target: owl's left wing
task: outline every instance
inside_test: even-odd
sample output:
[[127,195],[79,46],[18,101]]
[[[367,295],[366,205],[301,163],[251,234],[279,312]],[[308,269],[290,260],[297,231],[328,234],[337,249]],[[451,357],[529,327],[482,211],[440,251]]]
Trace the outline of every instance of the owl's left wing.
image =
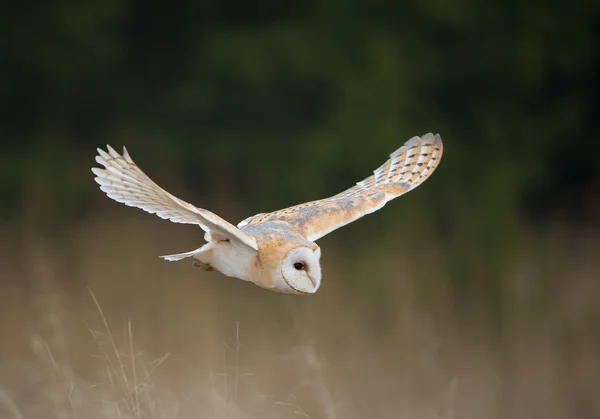
[[173,222],[199,225],[205,232],[210,233],[205,236],[209,241],[229,240],[239,243],[254,250],[259,250],[256,240],[228,222],[210,211],[197,207],[172,195],[160,187],[147,176],[133,161],[125,148],[122,155],[116,152],[112,147],[108,146],[108,152],[98,149],[97,162],[105,167],[105,169],[92,168],[92,172],[96,175],[95,181],[100,185],[100,189],[109,197],[128,206],[136,207]]
[[314,241],[333,231],[381,208],[389,201],[414,189],[424,182],[433,172],[438,165],[443,153],[443,144],[440,136],[429,133],[421,137],[413,137],[391,155],[389,159],[369,177],[341,193],[331,197],[298,205],[270,213],[256,215],[241,222],[238,227],[242,229],[246,226],[271,221],[291,223],[306,240]]

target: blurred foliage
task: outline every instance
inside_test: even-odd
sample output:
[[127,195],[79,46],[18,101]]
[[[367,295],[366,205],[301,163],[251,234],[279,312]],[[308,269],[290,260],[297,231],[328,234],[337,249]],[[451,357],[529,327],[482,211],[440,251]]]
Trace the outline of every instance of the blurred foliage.
[[[0,9],[0,204],[1,293],[0,340],[0,379],[27,409],[40,408],[47,417],[46,404],[33,402],[75,388],[72,384],[52,390],[37,384],[57,375],[38,368],[26,375],[13,355],[31,347],[38,329],[74,338],[73,360],[90,376],[94,367],[79,331],[62,330],[55,313],[74,323],[89,316],[89,286],[107,308],[110,323],[131,315],[136,325],[136,347],[149,347],[158,352],[188,352],[193,362],[170,365],[169,373],[183,384],[182,366],[199,383],[196,365],[218,366],[226,336],[242,318],[243,359],[271,388],[287,393],[302,377],[320,384],[311,353],[294,363],[282,353],[313,348],[332,368],[324,369],[341,417],[397,415],[412,397],[427,407],[444,399],[450,380],[460,382],[456,417],[597,417],[598,359],[598,233],[600,225],[600,140],[595,122],[600,120],[600,1],[511,1],[437,0],[409,1],[308,0],[299,2],[234,0],[150,2],[138,0],[27,0],[4,3]],[[134,160],[162,187],[233,222],[255,214],[335,194],[366,177],[408,138],[431,131],[441,133],[446,148],[442,163],[427,184],[377,213],[321,239],[339,241],[322,253],[328,285],[308,300],[267,292],[257,287],[153,259],[153,255],[184,251],[198,245],[202,231],[175,226],[111,201],[99,191],[91,173],[96,147],[126,145]],[[363,410],[348,402],[366,397],[373,405]],[[91,382],[84,384],[90,399],[99,399]],[[36,383],[31,394],[18,387],[29,380]],[[209,414],[211,404],[199,397],[201,409]]]
[[477,268],[463,266],[464,255],[479,255],[487,266],[510,252],[515,230],[527,222],[572,213],[580,220],[598,216],[600,187],[600,139],[595,128],[600,94],[600,3],[588,1],[477,2],[473,1],[368,2],[327,0],[290,3],[273,1],[173,2],[166,4],[129,0],[55,1],[6,3],[0,21],[3,34],[0,82],[3,151],[0,157],[0,188],[3,213],[58,227],[87,211],[102,199],[89,172],[96,146],[126,144],[134,159],[163,186],[178,184],[193,192],[182,195],[196,204],[221,200],[229,205],[212,210],[236,218],[334,194],[364,178],[409,137],[431,131],[441,133],[446,145],[445,159],[431,181],[404,205],[381,213],[381,221],[406,217],[421,226],[435,219],[432,230],[450,245],[452,265],[458,276]]

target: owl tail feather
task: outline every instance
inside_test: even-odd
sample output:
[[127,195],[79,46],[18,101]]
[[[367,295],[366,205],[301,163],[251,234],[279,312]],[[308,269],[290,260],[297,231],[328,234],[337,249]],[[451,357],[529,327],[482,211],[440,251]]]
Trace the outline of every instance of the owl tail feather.
[[168,255],[158,256],[168,261],[177,261],[190,257],[192,257],[201,251],[204,248],[200,248],[189,252]]

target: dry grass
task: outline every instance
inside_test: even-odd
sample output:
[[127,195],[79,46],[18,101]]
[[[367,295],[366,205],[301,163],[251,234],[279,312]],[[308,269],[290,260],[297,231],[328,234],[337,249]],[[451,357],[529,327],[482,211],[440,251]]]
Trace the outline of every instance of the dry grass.
[[[322,418],[343,419],[368,418],[452,419],[511,418],[594,418],[600,416],[600,374],[599,245],[593,234],[558,233],[540,246],[528,237],[516,245],[525,250],[504,266],[495,302],[486,290],[485,269],[480,280],[466,289],[451,285],[446,273],[445,250],[430,239],[383,255],[377,245],[365,250],[346,246],[347,255],[335,255],[342,248],[333,241],[323,242],[325,283],[318,294],[309,298],[269,293],[249,284],[193,269],[188,263],[167,264],[154,256],[195,246],[199,233],[145,218],[138,221],[97,220],[79,227],[75,235],[51,242],[13,232],[0,245],[6,258],[0,267],[0,418],[221,418]],[[340,260],[370,261],[343,265]]]

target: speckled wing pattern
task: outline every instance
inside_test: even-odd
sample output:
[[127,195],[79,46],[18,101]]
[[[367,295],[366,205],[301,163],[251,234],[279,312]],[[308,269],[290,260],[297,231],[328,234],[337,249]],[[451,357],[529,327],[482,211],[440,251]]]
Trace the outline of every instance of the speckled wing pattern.
[[112,147],[108,146],[108,153],[98,148],[97,162],[105,167],[105,169],[92,168],[92,172],[96,175],[95,181],[100,185],[100,189],[109,197],[128,206],[136,207],[173,222],[198,225],[207,233],[207,237],[213,241],[224,240],[228,239],[242,244],[254,250],[258,250],[256,240],[212,212],[194,206],[170,194],[153,182],[133,161],[124,147],[123,155],[118,154]]
[[438,165],[443,153],[443,144],[440,136],[429,133],[420,137],[414,137],[409,140],[400,148],[390,155],[389,159],[370,176],[352,187],[334,196],[320,200],[305,203],[270,213],[256,215],[241,222],[238,227],[242,229],[246,226],[272,221],[289,223],[307,240],[314,241],[333,231],[381,208],[389,201],[408,192],[421,184],[431,175]]

